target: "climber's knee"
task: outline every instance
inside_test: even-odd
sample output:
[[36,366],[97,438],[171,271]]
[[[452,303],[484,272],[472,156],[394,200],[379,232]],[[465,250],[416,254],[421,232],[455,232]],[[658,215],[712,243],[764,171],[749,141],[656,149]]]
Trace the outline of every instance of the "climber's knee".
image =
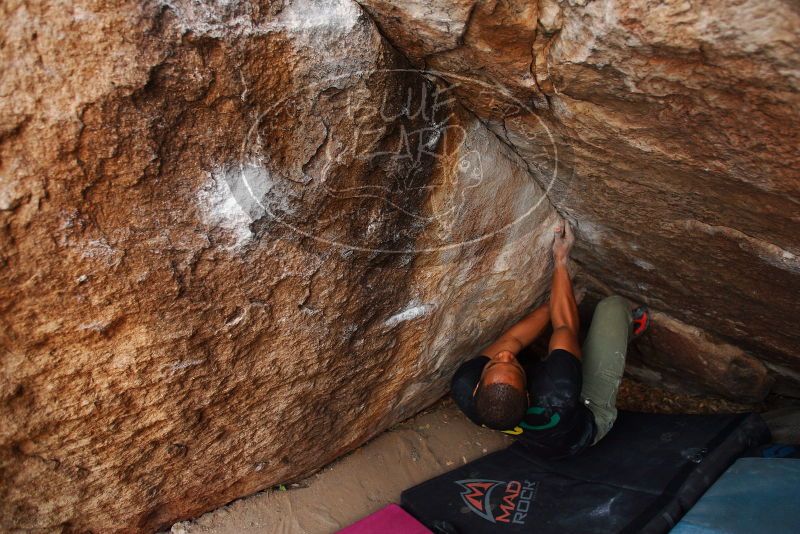
[[597,305],[596,312],[601,311],[617,309],[625,310],[626,313],[629,313],[629,306],[627,300],[622,297],[618,295],[612,295],[601,300]]

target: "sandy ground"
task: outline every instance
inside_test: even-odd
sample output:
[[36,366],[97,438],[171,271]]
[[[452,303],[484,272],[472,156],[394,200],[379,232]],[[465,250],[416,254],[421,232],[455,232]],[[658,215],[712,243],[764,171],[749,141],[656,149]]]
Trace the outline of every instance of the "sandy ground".
[[438,404],[431,410],[401,423],[350,454],[328,466],[315,475],[284,491],[269,489],[208,513],[194,520],[175,524],[170,531],[174,534],[331,533],[350,524],[390,503],[399,501],[401,491],[460,465],[508,445],[512,441],[506,435],[475,426],[461,414],[449,399]]

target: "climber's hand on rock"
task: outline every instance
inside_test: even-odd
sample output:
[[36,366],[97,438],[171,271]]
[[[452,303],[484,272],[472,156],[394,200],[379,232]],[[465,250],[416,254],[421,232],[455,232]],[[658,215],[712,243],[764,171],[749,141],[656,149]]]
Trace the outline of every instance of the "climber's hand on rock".
[[561,222],[557,224],[554,230],[553,255],[555,264],[565,264],[569,257],[570,252],[574,243],[575,238],[571,227],[567,221],[562,220]]

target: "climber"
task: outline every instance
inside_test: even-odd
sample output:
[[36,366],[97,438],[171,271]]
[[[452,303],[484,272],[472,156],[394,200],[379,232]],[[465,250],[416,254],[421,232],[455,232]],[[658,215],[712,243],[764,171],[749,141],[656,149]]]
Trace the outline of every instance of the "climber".
[[[632,310],[621,296],[608,297],[598,304],[583,347],[578,342],[579,317],[567,265],[574,238],[571,227],[565,222],[556,226],[552,250],[554,266],[550,299],[517,323],[474,358],[460,365],[452,380],[451,393],[458,406],[473,422],[514,435],[540,456],[550,458],[571,456],[603,439],[616,420],[616,398],[624,368],[627,345],[630,339],[642,334],[649,325],[649,314],[645,306]],[[549,323],[553,330],[546,359],[539,361],[522,351],[544,331]]]

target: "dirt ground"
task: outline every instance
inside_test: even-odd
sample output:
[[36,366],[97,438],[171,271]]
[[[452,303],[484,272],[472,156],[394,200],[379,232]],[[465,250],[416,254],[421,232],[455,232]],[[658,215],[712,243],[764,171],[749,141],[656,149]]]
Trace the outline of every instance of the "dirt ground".
[[258,493],[208,513],[194,520],[174,524],[171,534],[215,534],[280,533],[328,534],[346,526],[392,502],[399,502],[401,491],[460,465],[508,445],[512,442],[506,435],[476,426],[463,416],[448,398],[436,405],[430,410],[402,423],[300,483]]

